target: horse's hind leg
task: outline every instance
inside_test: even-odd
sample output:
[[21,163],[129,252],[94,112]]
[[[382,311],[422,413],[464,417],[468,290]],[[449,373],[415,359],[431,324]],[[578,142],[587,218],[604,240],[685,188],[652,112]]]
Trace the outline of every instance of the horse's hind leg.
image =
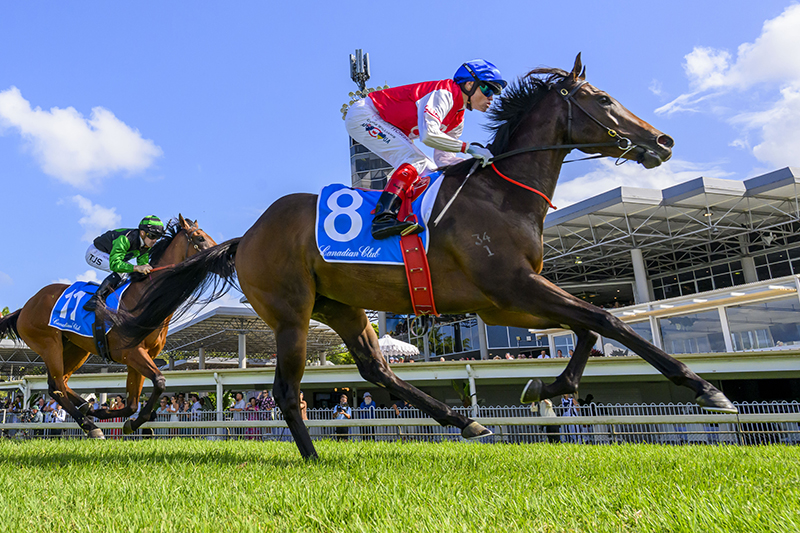
[[463,438],[473,438],[491,435],[491,431],[480,424],[453,411],[446,405],[400,379],[394,374],[381,353],[376,334],[363,309],[357,309],[328,299],[318,298],[314,308],[314,317],[326,323],[338,333],[354,356],[360,373],[364,379],[384,388],[430,416],[444,426],[452,425],[461,429]]
[[75,348],[70,343],[64,344],[62,339],[61,332],[50,328],[36,328],[21,324],[20,332],[29,347],[41,356],[47,368],[48,374],[48,385],[49,393],[90,437],[101,438],[94,430],[99,429],[79,411],[73,403],[68,392],[67,381],[68,376],[65,372],[65,351],[70,360],[74,359]]
[[[71,402],[81,414],[91,416],[91,408],[90,404],[71,389],[68,384],[68,380],[73,373],[82,366],[89,356],[89,352],[72,343],[67,340],[63,340],[63,361],[64,383],[65,392]],[[87,417],[81,425],[89,438],[105,439],[104,435],[101,429],[96,426],[91,419]]]
[[307,326],[297,325],[290,327],[284,325],[276,331],[276,340],[278,348],[277,366],[274,381],[274,396],[298,448],[303,458],[308,459],[314,459],[318,457],[309,433],[302,419],[299,404],[300,383],[304,372],[306,361],[306,348],[308,331]]

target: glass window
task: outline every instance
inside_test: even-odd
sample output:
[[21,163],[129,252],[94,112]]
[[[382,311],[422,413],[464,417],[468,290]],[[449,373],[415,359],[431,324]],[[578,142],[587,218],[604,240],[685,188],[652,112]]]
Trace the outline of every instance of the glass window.
[[733,286],[733,281],[730,272],[726,274],[718,275],[713,277],[715,287],[716,289],[725,288]]
[[757,276],[759,281],[763,281],[771,279],[768,266],[760,266],[756,268]]
[[569,333],[570,334],[557,335],[553,337],[554,342],[556,350],[556,353],[551,355],[554,357],[558,357],[558,350],[561,350],[562,357],[566,357],[569,353],[569,350],[574,350],[575,342],[575,338],[573,334]]
[[767,349],[800,344],[800,300],[795,296],[787,298],[754,304],[748,304],[730,307],[726,309],[735,351]]
[[[600,340],[602,340],[603,351],[605,356],[619,356],[636,355],[635,353],[617,341],[604,337]],[[628,324],[637,334],[652,344],[653,338],[649,320],[639,322]]]
[[792,274],[792,270],[789,261],[780,261],[770,265],[770,270],[773,278],[788,276]]
[[712,282],[711,278],[705,278],[697,280],[697,287],[699,292],[704,292],[708,291],[713,290],[714,286]]
[[703,312],[658,319],[660,329],[664,343],[664,348],[667,353],[673,354],[696,353],[725,352],[725,346],[719,314],[717,310]]
[[487,326],[487,340],[489,348],[505,348],[510,347],[508,335],[508,328],[504,326]]

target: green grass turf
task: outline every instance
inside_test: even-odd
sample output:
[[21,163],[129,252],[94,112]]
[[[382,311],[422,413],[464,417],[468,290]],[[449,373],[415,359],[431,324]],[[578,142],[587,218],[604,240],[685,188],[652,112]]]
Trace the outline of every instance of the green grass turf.
[[713,532],[800,531],[800,448],[778,446],[663,447],[651,445],[600,446],[580,445],[514,445],[318,442],[319,462],[304,463],[292,443],[189,440],[155,441],[5,441],[0,442],[0,530],[17,532],[196,531],[230,532],[251,531],[336,531],[416,532],[505,531],[550,532],[684,531]]

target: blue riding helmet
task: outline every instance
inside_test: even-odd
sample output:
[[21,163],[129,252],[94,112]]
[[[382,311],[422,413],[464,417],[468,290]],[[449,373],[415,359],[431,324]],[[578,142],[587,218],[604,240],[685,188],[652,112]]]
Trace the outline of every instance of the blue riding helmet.
[[482,59],[476,59],[463,63],[453,76],[454,81],[460,84],[469,81],[474,81],[492,86],[497,94],[507,86],[507,82],[503,80],[500,72],[495,65]]

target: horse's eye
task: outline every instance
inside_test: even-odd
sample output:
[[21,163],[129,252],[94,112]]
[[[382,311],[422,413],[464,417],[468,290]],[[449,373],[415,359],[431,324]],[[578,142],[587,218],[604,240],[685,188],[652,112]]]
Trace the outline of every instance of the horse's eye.
[[598,97],[598,102],[599,104],[604,106],[608,106],[612,104],[612,102],[611,98],[605,95],[602,95]]

